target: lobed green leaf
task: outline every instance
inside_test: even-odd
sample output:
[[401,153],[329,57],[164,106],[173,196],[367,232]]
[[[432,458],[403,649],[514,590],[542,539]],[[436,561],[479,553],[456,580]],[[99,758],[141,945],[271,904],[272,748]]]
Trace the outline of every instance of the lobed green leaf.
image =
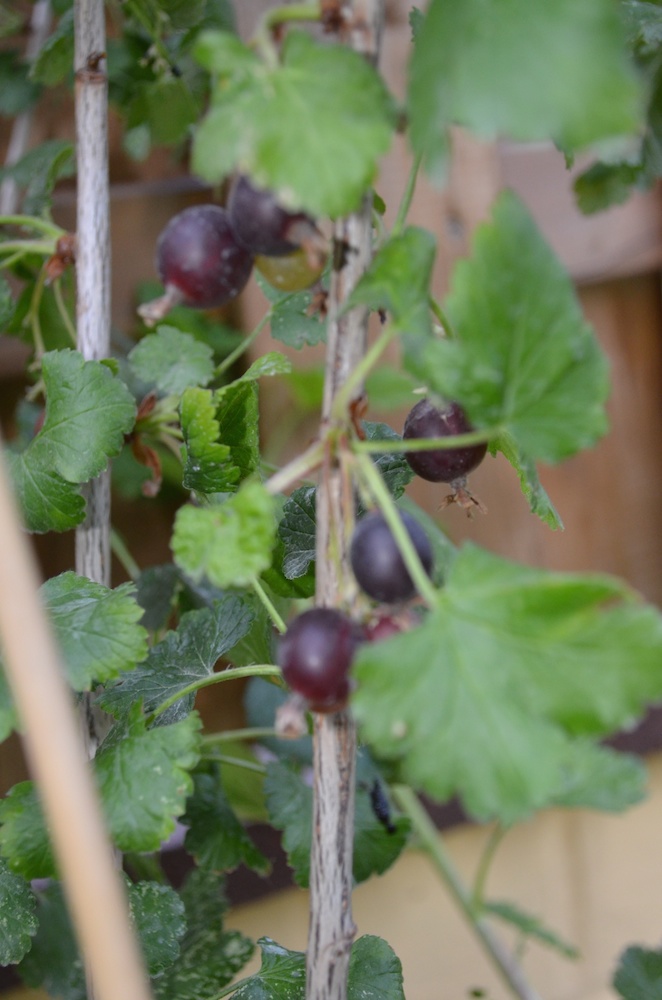
[[36,899],[28,882],[11,871],[5,860],[0,857],[0,965],[5,966],[20,962],[32,946],[32,940],[37,931],[38,921],[36,914]]
[[178,395],[191,386],[205,386],[212,378],[214,373],[213,350],[209,345],[172,326],[160,325],[155,333],[146,335],[131,351],[128,356],[129,365],[133,373],[144,382],[157,388],[160,393]]

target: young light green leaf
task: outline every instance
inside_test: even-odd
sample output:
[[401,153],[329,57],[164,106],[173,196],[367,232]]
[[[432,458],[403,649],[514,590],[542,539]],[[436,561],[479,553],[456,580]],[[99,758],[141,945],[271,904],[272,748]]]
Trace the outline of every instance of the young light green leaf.
[[221,33],[210,33],[204,37],[204,60],[223,75],[213,98],[212,107],[196,131],[193,150],[193,169],[208,181],[217,182],[237,168],[250,173],[258,184],[274,191],[281,202],[317,215],[339,216],[356,209],[375,175],[378,161],[390,145],[395,118],[393,104],[377,72],[359,54],[343,46],[318,43],[302,32],[290,31],[281,49],[281,63],[269,68],[237,43],[236,39]]
[[348,304],[364,304],[375,310],[384,309],[390,312],[393,323],[400,331],[428,336],[431,332],[431,325],[428,301],[430,280],[436,247],[436,239],[426,230],[414,227],[409,227],[401,233],[387,240],[377,252],[370,266],[361,278],[351,294]]
[[506,191],[495,204],[492,221],[477,230],[471,259],[457,262],[447,309],[457,336],[451,340],[428,341],[414,362],[418,376],[443,396],[460,402],[476,427],[507,429],[522,453],[531,459],[556,462],[594,444],[606,429],[605,402],[608,390],[607,365],[590,327],[586,323],[568,277],[537,230],[527,211],[514,195]]
[[172,326],[160,325],[155,333],[146,335],[131,351],[128,356],[129,365],[134,374],[145,383],[156,386],[160,393],[178,395],[191,386],[205,386],[212,378],[214,373],[213,352],[209,345]]
[[565,941],[558,935],[545,926],[537,917],[526,912],[510,902],[494,901],[483,902],[481,909],[485,911],[488,915],[496,917],[516,928],[526,937],[532,937],[570,959],[576,959],[580,956],[578,949]]
[[218,769],[214,767],[208,771],[195,773],[194,778],[194,791],[188,801],[183,823],[188,827],[184,848],[192,855],[199,867],[217,872],[229,872],[243,864],[262,875],[267,875],[271,867],[270,862],[258,849],[233,811],[225,793]]
[[[106,711],[117,717],[125,716],[137,701],[142,701],[145,712],[149,713],[192,683],[210,675],[220,657],[239,642],[249,631],[255,615],[252,606],[240,595],[228,593],[223,595],[212,607],[188,612],[182,616],[176,631],[169,631],[161,642],[152,647],[146,662],[121,679],[119,683],[102,693],[99,703]],[[188,716],[193,707],[195,694],[187,694],[158,717],[158,725],[164,725]]]
[[155,852],[174,830],[176,818],[184,813],[187,796],[192,792],[192,782],[189,773],[198,761],[200,720],[195,713],[176,723],[147,730],[138,704],[125,720],[114,726],[95,757],[95,772],[110,832],[120,851]]
[[619,12],[609,0],[558,0],[553,5],[540,0],[514,0],[505,11],[498,0],[472,0],[458,4],[448,0],[432,0],[422,29],[417,32],[410,69],[409,104],[412,143],[416,151],[425,155],[430,172],[439,178],[445,166],[447,131],[450,124],[461,124],[489,139],[505,135],[517,140],[555,140],[564,148],[581,149],[602,139],[635,132],[640,124],[641,96],[635,71],[627,58]]
[[10,466],[17,493],[22,505],[28,528],[34,531],[65,530],[78,524],[84,517],[84,502],[74,487],[98,475],[106,466],[109,458],[118,454],[135,420],[135,403],[129,391],[104,363],[86,360],[72,349],[46,353],[42,360],[42,370],[47,396],[45,421],[41,430],[21,455],[10,457]]
[[219,876],[201,869],[196,869],[189,876],[181,892],[186,914],[186,932],[181,942],[179,958],[176,963],[151,985],[158,1000],[209,1000],[217,995],[222,987],[231,981],[252,955],[254,944],[238,932],[224,930],[223,915],[227,905],[223,895],[223,881]]
[[260,463],[258,389],[254,379],[267,372],[258,373],[257,368],[253,377],[248,373],[234,383],[216,392],[217,411],[220,439],[229,446],[231,461],[239,471],[239,482],[257,471]]
[[179,959],[180,943],[186,929],[184,905],[178,894],[171,886],[153,882],[144,881],[133,884],[127,881],[127,886],[131,916],[139,937],[146,966],[150,976],[159,976],[168,969]]
[[180,508],[176,517],[172,545],[175,561],[193,580],[200,580],[204,575],[217,587],[246,586],[271,564],[271,553],[275,538],[274,500],[262,485],[254,481],[246,481],[237,493],[222,504],[203,508],[188,506]]
[[662,950],[654,950],[635,946],[631,946],[622,953],[619,964],[613,979],[613,986],[624,1000],[656,1000],[662,993]]
[[[255,380],[265,376],[271,376],[285,374],[289,374],[292,369],[292,363],[285,355],[277,351],[272,351],[266,353],[254,361],[238,381]],[[218,392],[223,393],[223,388]]]
[[147,634],[139,623],[142,612],[134,597],[135,587],[131,584],[124,584],[112,590],[71,572],[67,572],[49,580],[41,588],[42,601],[53,625],[62,655],[68,681],[75,691],[89,691],[94,682],[103,683],[115,678],[122,671],[132,670],[147,654]]
[[270,331],[273,338],[297,350],[305,346],[314,346],[325,341],[326,333],[326,326],[318,312],[310,312],[313,298],[311,291],[283,293],[276,290],[271,286],[257,272],[257,282],[267,298],[273,304],[270,322]]
[[69,1000],[86,1000],[87,994],[84,968],[79,954],[61,885],[53,882],[37,894],[38,906],[37,911],[39,926],[30,950],[18,967],[18,972],[26,986],[45,991],[51,996]]
[[316,487],[301,487],[294,490],[283,506],[282,517],[278,527],[278,535],[284,547],[282,566],[285,577],[290,580],[297,579],[305,574],[315,559],[316,553]]
[[38,921],[36,914],[36,900],[29,884],[26,880],[10,871],[6,861],[0,857],[0,965],[5,966],[20,962],[31,947],[33,938],[37,931]]
[[[278,761],[268,764],[264,789],[271,823],[283,832],[283,844],[297,884],[306,888],[309,884],[312,829],[312,788],[303,781],[300,773],[289,765]],[[393,864],[403,849],[409,832],[409,824],[406,818],[400,816],[392,818],[392,830],[388,830],[376,814],[371,802],[372,785],[379,780],[374,769],[364,765],[362,772],[370,780],[357,782],[355,813],[353,872],[355,882],[360,883],[374,874],[381,874]]]
[[185,460],[183,475],[183,487],[202,493],[228,492],[236,488],[240,473],[232,461],[230,446],[220,441],[220,428],[212,391],[199,388],[190,388],[184,392],[180,406],[181,425],[184,440]]
[[[357,653],[354,672],[359,685],[352,702],[364,736],[380,755],[399,760],[404,779],[442,802],[457,791],[471,815],[482,818],[496,816],[507,824],[555,800],[568,785],[567,769],[572,760],[567,741],[575,734],[601,735],[633,723],[648,702],[661,698],[662,618],[653,608],[638,602],[622,583],[608,577],[550,573],[514,565],[472,546],[465,546],[455,559],[437,605],[418,628],[378,644],[364,644]],[[402,664],[416,664],[415,671],[403,670]]]

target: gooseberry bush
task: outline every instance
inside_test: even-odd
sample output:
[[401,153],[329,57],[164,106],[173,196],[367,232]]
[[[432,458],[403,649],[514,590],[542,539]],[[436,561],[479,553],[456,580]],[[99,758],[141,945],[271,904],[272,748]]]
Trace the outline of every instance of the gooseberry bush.
[[[351,887],[387,869],[414,838],[424,846],[505,982],[522,999],[538,995],[498,937],[500,921],[567,954],[573,949],[530,913],[485,897],[485,874],[470,892],[434,845],[437,834],[419,796],[442,804],[456,795],[469,819],[495,823],[499,834],[548,806],[622,811],[645,795],[644,764],[602,743],[662,698],[662,618],[623,582],[607,575],[555,573],[514,563],[470,543],[459,546],[405,492],[415,475],[439,485],[439,507],[455,501],[479,518],[488,500],[469,489],[472,470],[500,452],[511,464],[532,512],[554,531],[563,525],[535,470],[593,446],[606,431],[607,365],[562,268],[516,195],[504,191],[474,238],[471,255],[456,264],[445,301],[435,301],[430,285],[437,236],[407,222],[418,172],[444,184],[455,125],[482,137],[556,143],[562,156],[591,152],[596,162],[576,183],[581,205],[595,210],[654,180],[661,14],[655,4],[604,0],[434,1],[412,11],[406,97],[396,101],[378,71],[383,4],[324,1],[268,7],[249,40],[237,36],[231,3],[222,0],[128,0],[112,7],[107,52],[88,52],[78,87],[108,79],[110,100],[124,123],[124,148],[138,159],[155,146],[171,146],[210,189],[209,200],[172,218],[154,249],[160,294],[141,303],[138,342],[130,349],[92,360],[76,342],[76,240],[52,219],[52,191],[74,170],[71,144],[50,140],[4,166],[0,179],[16,183],[19,202],[0,218],[0,317],[3,332],[30,344],[29,387],[4,454],[28,532],[68,532],[84,524],[89,485],[106,469],[143,465],[143,494],[157,495],[164,479],[179,497],[168,565],[138,566],[117,537],[113,544],[132,581],[114,587],[71,570],[46,581],[41,591],[75,698],[105,715],[92,763],[110,836],[125,869],[129,907],[154,994],[163,1000],[403,998],[402,966],[387,941],[354,934]],[[69,1000],[85,997],[87,988],[36,784],[17,784],[0,803],[1,958],[27,983]],[[280,832],[296,884],[310,888],[310,939],[306,955],[265,937],[260,972],[238,979],[256,944],[225,926],[223,875],[243,864],[265,875],[271,864],[251,838],[250,819],[266,816]],[[278,469],[263,460],[258,432],[260,383],[293,368],[278,344],[302,350],[326,343],[326,372],[318,436],[296,457]],[[2,114],[23,115],[51,88],[64,96],[73,79],[75,10],[57,0],[54,25],[29,61],[21,54],[22,17],[2,8]],[[370,420],[369,376],[394,344],[410,396],[404,428]],[[246,729],[203,733],[195,702],[200,688],[246,680]],[[231,339],[210,310],[239,299],[254,267],[267,303],[254,332]],[[407,141],[413,167],[399,204],[385,207],[379,193],[379,164],[399,132]],[[614,983],[627,1000],[660,975],[660,954],[629,948]],[[191,870],[181,888],[170,885],[159,853],[179,823]],[[0,674],[1,737],[20,727],[9,686]],[[275,348],[248,361],[248,350],[267,327]]]

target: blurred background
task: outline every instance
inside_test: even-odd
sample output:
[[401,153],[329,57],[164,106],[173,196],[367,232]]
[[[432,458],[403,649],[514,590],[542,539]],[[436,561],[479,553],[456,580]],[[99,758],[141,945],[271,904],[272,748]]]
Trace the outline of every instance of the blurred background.
[[[564,532],[553,532],[529,512],[512,469],[502,459],[487,459],[472,477],[472,488],[489,510],[470,519],[458,507],[439,512],[444,488],[416,480],[410,493],[457,542],[468,538],[506,557],[551,569],[604,571],[622,576],[648,600],[662,607],[662,306],[659,287],[662,258],[662,207],[659,190],[633,195],[626,204],[592,216],[582,216],[572,199],[572,173],[554,147],[480,143],[458,131],[448,186],[441,192],[419,179],[410,221],[433,231],[439,242],[433,293],[440,299],[448,287],[454,261],[469,252],[473,229],[488,216],[495,195],[506,186],[518,192],[571,276],[583,308],[611,363],[610,433],[596,447],[554,468],[540,470],[543,483],[565,524]],[[606,1000],[618,953],[629,943],[658,947],[662,938],[662,721],[654,712],[639,730],[619,738],[620,745],[646,754],[651,769],[649,800],[619,818],[577,810],[549,811],[511,832],[501,847],[490,876],[491,896],[516,900],[581,950],[576,963],[531,943],[524,962],[531,980],[549,1000]],[[451,1000],[481,990],[494,1000],[507,995],[425,859],[411,850],[384,876],[358,887],[354,901],[358,932],[384,936],[403,961],[407,1000]],[[135,312],[139,286],[154,279],[154,241],[168,220],[187,205],[223,196],[205,189],[189,176],[185,157],[157,149],[141,162],[129,157],[122,145],[122,123],[111,113],[112,252],[114,340],[123,353],[142,329]],[[268,934],[289,948],[306,948],[307,895],[286,885],[283,872],[260,890],[236,877],[230,891],[237,903],[229,922],[254,938]],[[266,379],[261,388],[263,444],[270,460],[279,462],[292,456],[315,436],[318,412],[315,391],[303,394],[294,379]],[[155,500],[125,489],[114,496],[114,523],[141,568],[168,561],[172,516],[182,497],[167,484]],[[380,63],[392,92],[402,96],[410,33],[405,0],[391,0]],[[27,350],[18,339],[0,336],[0,415],[6,435],[13,433],[15,405],[24,392]],[[456,810],[440,815],[447,844],[461,871],[470,878],[490,830],[463,823]],[[30,120],[29,145],[55,138],[74,139],[71,99],[63,95],[41,104]],[[387,205],[387,227],[405,185],[411,159],[400,137],[383,165],[376,189]],[[239,685],[226,692],[204,691],[199,699],[205,721],[216,726],[239,724],[243,713]],[[367,414],[400,431],[409,406],[386,371]],[[73,567],[73,533],[34,538],[45,577]],[[245,331],[253,329],[266,309],[265,297],[253,279],[240,298],[219,320]],[[12,738],[0,750],[0,793],[26,775],[19,743]],[[53,204],[56,223],[74,229],[75,191],[73,181],[60,184]],[[237,10],[240,32],[248,36],[267,1],[241,0]],[[298,352],[278,344],[300,369],[321,369],[322,351],[311,347]],[[11,139],[12,120],[0,118],[0,161]],[[253,357],[274,348],[267,329],[253,347]],[[116,563],[114,584],[127,577]],[[29,18],[32,4],[15,4]]]

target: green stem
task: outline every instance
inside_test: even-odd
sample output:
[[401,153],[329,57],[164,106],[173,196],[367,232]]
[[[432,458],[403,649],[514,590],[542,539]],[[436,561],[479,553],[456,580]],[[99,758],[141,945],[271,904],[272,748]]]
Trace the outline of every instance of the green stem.
[[442,307],[434,297],[429,296],[428,301],[429,306],[432,312],[444,330],[445,333],[450,339],[455,337],[452,326],[445,312]]
[[266,767],[256,762],[221,754],[205,754],[203,751],[202,758],[212,760],[222,764],[239,767],[262,775],[266,774]]
[[258,47],[269,63],[273,60],[274,55],[271,37],[273,30],[280,25],[294,21],[319,21],[321,17],[321,8],[319,2],[303,2],[278,6],[266,11],[261,18],[252,40],[253,44]]
[[111,528],[110,533],[110,540],[111,550],[131,580],[135,580],[140,576],[141,570],[138,564],[134,559],[124,541],[115,529]]
[[234,983],[229,985],[224,988],[211,999],[213,1000],[222,1000],[238,990],[243,986],[250,983],[255,978],[252,976],[240,979]]
[[322,463],[324,456],[324,441],[320,440],[314,442],[311,446],[268,479],[265,486],[270,494],[275,495],[283,492],[300,480],[305,478]]
[[147,721],[150,725],[157,717],[182,698],[205,687],[232,680],[257,676],[275,677],[280,678],[282,673],[279,668],[273,665],[253,665],[245,667],[228,668],[219,672],[213,673],[188,684],[172,695],[154,709],[148,717]]
[[406,567],[419,594],[430,607],[435,607],[438,602],[438,594],[425,570],[403,523],[399,512],[379,472],[369,457],[360,455],[355,456],[358,474],[380,509],[390,528]]
[[54,296],[59,313],[75,347],[77,341],[77,332],[63,298],[61,284],[61,280],[56,280],[53,285]]
[[508,831],[509,827],[497,824],[490,834],[481,856],[475,876],[471,898],[472,907],[475,913],[479,912],[484,905],[485,887],[490,868],[497,849]]
[[233,351],[224,358],[215,369],[214,376],[215,378],[227,371],[250,347],[257,338],[266,324],[271,318],[272,310],[269,310],[256,326]]
[[265,608],[275,626],[281,634],[286,633],[287,627],[283,619],[275,607],[259,580],[255,577],[252,582],[252,586],[255,592],[262,604]]
[[36,280],[28,312],[26,316],[32,331],[37,358],[41,358],[45,352],[45,345],[43,339],[39,315],[39,311],[46,279],[46,270],[42,268]]
[[67,232],[60,227],[43,219],[25,215],[5,215],[0,217],[0,225],[10,225],[27,228],[39,231],[51,236],[55,241]]
[[342,387],[335,396],[331,413],[332,419],[341,420],[345,417],[347,408],[354,394],[370,372],[386,348],[398,332],[394,325],[390,324],[385,327],[354,368]]
[[402,785],[392,787],[393,797],[401,810],[408,816],[423,848],[427,852],[456,904],[477,936],[488,956],[505,983],[519,1000],[540,1000],[538,992],[527,982],[521,967],[496,936],[489,925],[474,912],[470,895],[445,848],[443,839],[412,789]]
[[407,182],[393,227],[391,231],[391,237],[398,235],[404,227],[411,205],[415,189],[418,174],[422,160],[422,155],[420,154],[414,158],[408,177]]
[[258,741],[265,738],[276,738],[277,734],[274,728],[264,727],[248,727],[243,729],[231,730],[205,735],[201,737],[201,742],[203,747],[212,747],[220,743],[246,741]]
[[[4,253],[8,251],[21,253],[21,255],[30,254],[30,253],[51,256],[55,250],[55,246],[53,240],[29,240],[12,240],[0,241],[0,253]],[[5,262],[2,262],[2,266],[6,266]]]
[[352,450],[357,453],[394,453],[437,450],[449,450],[474,444],[487,443],[499,437],[503,432],[503,428],[498,428],[478,430],[446,437],[416,438],[396,440],[385,439],[381,441],[377,440],[357,440],[352,443]]

